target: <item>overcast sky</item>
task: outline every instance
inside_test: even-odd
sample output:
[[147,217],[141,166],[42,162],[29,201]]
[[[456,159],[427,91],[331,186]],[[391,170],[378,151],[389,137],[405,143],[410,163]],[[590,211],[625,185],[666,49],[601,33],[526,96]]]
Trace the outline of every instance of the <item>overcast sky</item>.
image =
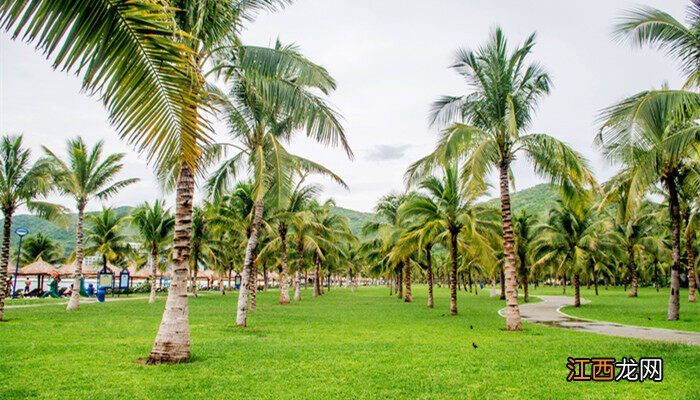
[[[295,4],[275,14],[261,15],[243,34],[248,44],[269,45],[278,37],[285,43],[295,42],[308,58],[326,67],[339,84],[330,101],[342,115],[348,138],[356,156],[355,162],[348,161],[340,150],[323,148],[303,139],[295,140],[290,147],[292,151],[320,162],[342,176],[350,186],[350,192],[327,181],[325,196],[332,196],[340,206],[369,212],[382,194],[403,188],[403,173],[408,165],[433,149],[437,133],[428,128],[427,115],[431,102],[441,95],[463,95],[467,88],[454,71],[448,69],[457,48],[476,47],[485,41],[494,26],[500,25],[512,44],[521,43],[533,30],[539,33],[533,59],[543,63],[554,79],[553,93],[541,103],[532,128],[533,132],[545,132],[567,142],[591,160],[597,179],[604,180],[615,172],[598,155],[592,143],[597,128],[596,115],[600,109],[641,90],[659,86],[665,81],[676,87],[682,83],[676,65],[658,51],[633,49],[629,44],[616,43],[611,36],[611,27],[621,11],[642,4],[660,8],[683,20],[687,0],[647,0],[640,2],[617,0],[577,1],[355,0],[296,0]],[[35,156],[41,155],[40,146],[45,145],[63,155],[66,139],[81,134],[90,144],[102,138],[111,152],[128,152],[123,177],[140,177],[141,181],[122,192],[107,204],[132,205],[161,196],[149,167],[130,148],[119,141],[107,122],[106,114],[98,100],[81,93],[79,79],[50,69],[50,63],[24,43],[12,42],[4,31],[0,36],[0,134],[23,133]],[[517,162],[515,168],[517,190],[541,182],[524,163]],[[100,203],[92,203],[91,209],[100,208]]]

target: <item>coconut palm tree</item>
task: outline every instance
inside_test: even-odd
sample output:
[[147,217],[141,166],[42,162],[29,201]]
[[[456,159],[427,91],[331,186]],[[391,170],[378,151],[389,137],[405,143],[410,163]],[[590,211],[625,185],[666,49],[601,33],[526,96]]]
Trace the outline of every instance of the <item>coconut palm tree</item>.
[[[129,238],[124,232],[126,221],[126,217],[118,215],[113,208],[103,208],[101,212],[87,215],[87,222],[84,253],[91,255],[101,255],[103,268],[107,268],[108,263],[125,256],[128,251],[128,246]],[[73,287],[75,293],[80,287],[79,280]]]
[[159,257],[161,251],[169,242],[172,238],[172,232],[174,224],[174,218],[171,214],[169,209],[165,208],[165,203],[161,200],[156,200],[152,205],[146,202],[133,210],[130,217],[130,222],[132,226],[136,228],[144,246],[148,252],[148,263],[151,273],[151,287],[149,299],[149,303],[155,303],[156,287],[155,282],[158,269]]
[[699,109],[682,105],[672,96],[661,95],[652,91],[638,94],[604,110],[602,116],[605,122],[596,140],[607,158],[623,164],[628,170],[630,186],[626,208],[631,210],[636,202],[659,184],[667,196],[669,209],[672,246],[671,285],[667,320],[677,320],[679,315],[680,264],[681,251],[680,246],[681,216],[679,190],[685,180],[695,180],[700,170],[697,166],[700,158],[700,128],[695,122]]
[[523,301],[529,302],[530,256],[530,250],[532,242],[534,239],[534,227],[537,223],[537,217],[524,211],[522,211],[514,215],[513,220],[513,224],[515,240],[515,251],[518,258],[518,274],[523,287]]
[[347,259],[349,256],[345,253],[343,244],[355,245],[356,241],[356,237],[351,232],[347,218],[331,212],[336,205],[332,198],[323,203],[312,206],[315,211],[314,216],[315,225],[313,229],[313,238],[315,258],[314,273],[314,294],[319,295],[323,294],[322,281],[323,263],[327,263],[326,268],[328,272],[328,278],[330,283],[332,266],[339,264],[341,259]]
[[461,177],[475,188],[484,187],[486,177],[494,168],[498,170],[504,248],[507,303],[506,326],[508,330],[521,330],[522,326],[516,294],[515,247],[511,215],[510,192],[511,177],[510,166],[517,154],[522,153],[532,164],[537,173],[564,188],[568,194],[577,191],[582,184],[593,181],[586,162],[581,155],[562,142],[545,134],[526,134],[531,124],[538,101],[550,91],[550,77],[541,65],[527,62],[535,43],[535,34],[531,35],[522,45],[511,51],[501,28],[496,28],[488,42],[477,50],[458,50],[453,68],[471,85],[471,93],[463,96],[444,96],[434,103],[430,122],[435,126],[445,127],[434,152],[412,165],[407,172],[408,182],[416,182],[449,159],[465,159]]
[[210,244],[213,239],[211,226],[209,221],[209,217],[213,208],[211,204],[207,203],[202,207],[196,207],[193,209],[192,224],[191,252],[190,257],[192,279],[191,288],[191,293],[193,297],[197,297],[197,277],[200,266],[206,266],[205,260],[212,256],[213,252]]
[[434,239],[441,242],[449,251],[451,264],[450,277],[450,315],[457,315],[458,257],[458,243],[460,234],[474,242],[476,248],[483,252],[484,257],[490,256],[492,251],[488,245],[487,232],[496,228],[489,219],[489,215],[493,215],[493,211],[475,204],[476,199],[481,196],[483,192],[466,192],[460,182],[456,162],[445,166],[442,175],[430,177],[420,183],[420,188],[426,193],[413,195],[400,209],[401,214],[408,218],[414,218],[426,228],[440,233]]
[[43,260],[50,264],[59,264],[63,262],[65,253],[59,242],[56,241],[46,236],[41,232],[37,232],[34,234],[28,235],[23,242],[20,262],[25,265],[33,262],[41,258]]
[[606,220],[597,218],[597,213],[590,203],[590,198],[574,200],[558,200],[557,206],[549,211],[547,221],[536,228],[536,238],[532,245],[535,265],[548,264],[555,265],[571,274],[574,288],[574,307],[580,307],[580,279],[596,263],[596,254],[602,254],[616,247],[619,242],[613,238]]
[[0,140],[0,207],[4,217],[2,249],[0,253],[0,322],[4,317],[4,299],[7,291],[5,287],[7,283],[6,273],[9,260],[11,232],[13,215],[19,207],[25,206],[30,210],[36,212],[42,217],[56,219],[62,215],[63,211],[62,207],[38,200],[50,192],[52,188],[51,176],[45,162],[40,161],[34,164],[31,163],[31,154],[30,150],[22,146],[22,136],[3,136]]
[[[218,143],[212,148],[226,160],[213,174],[207,185],[210,192],[216,198],[243,169],[247,168],[254,177],[254,208],[251,233],[247,249],[239,296],[236,326],[246,327],[246,317],[248,292],[245,288],[247,284],[253,259],[253,251],[257,245],[260,226],[264,209],[264,199],[269,190],[271,196],[278,199],[273,202],[279,204],[290,186],[289,171],[296,168],[306,172],[319,173],[330,177],[340,184],[345,185],[339,177],[320,165],[304,158],[289,153],[284,146],[297,130],[306,130],[306,134],[318,143],[342,146],[349,157],[353,156],[345,138],[344,132],[336,114],[315,91],[328,95],[335,87],[335,83],[326,70],[303,57],[294,46],[285,46],[278,42],[274,50],[281,59],[294,60],[294,63],[281,63],[274,67],[274,72],[264,76],[257,72],[235,69],[228,76],[233,86],[229,99],[221,101],[220,107],[224,112],[234,143]],[[225,152],[232,149],[236,152],[228,159]],[[241,55],[245,57],[246,50],[241,50]],[[258,90],[262,84],[264,90]]]
[[[76,233],[76,266],[73,275],[73,288],[79,288],[82,277],[83,245],[83,229],[86,207],[92,199],[104,200],[108,199],[127,186],[138,181],[136,178],[114,181],[124,165],[121,162],[125,155],[124,153],[116,153],[103,157],[104,142],[99,141],[90,149],[80,136],[67,142],[67,160],[64,161],[47,148],[43,147],[46,157],[46,162],[49,163],[55,186],[62,195],[71,197],[75,202],[78,213]],[[68,311],[77,311],[79,304],[79,292],[74,289],[67,307]]]
[[627,11],[618,21],[615,28],[615,34],[620,39],[630,39],[635,46],[652,46],[664,51],[679,62],[681,70],[686,77],[685,87],[700,85],[700,2],[692,1],[687,11],[688,27],[666,12],[650,7],[642,6]]

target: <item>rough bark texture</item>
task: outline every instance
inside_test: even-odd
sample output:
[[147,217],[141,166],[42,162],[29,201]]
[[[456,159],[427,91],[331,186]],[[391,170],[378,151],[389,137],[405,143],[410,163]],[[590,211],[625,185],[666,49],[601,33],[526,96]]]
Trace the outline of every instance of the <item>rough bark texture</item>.
[[428,293],[427,308],[434,308],[433,289],[433,273],[432,266],[431,249],[431,245],[426,245],[426,263],[428,287]]
[[457,237],[458,232],[450,232],[450,247],[451,263],[450,286],[450,314],[454,316],[458,314],[457,305]]
[[169,289],[163,316],[148,363],[153,364],[186,362],[190,357],[190,337],[188,313],[187,280],[188,274],[192,228],[192,212],[195,181],[193,173],[187,166],[183,165],[180,170],[177,185],[177,191],[174,236],[172,249],[173,253],[173,276]]
[[257,250],[254,250],[254,254],[252,262],[251,275],[249,281],[250,303],[250,311],[255,312],[257,308],[257,299],[256,301],[257,296],[258,276],[258,269]]
[[680,212],[678,194],[673,177],[670,177],[666,182],[669,193],[669,208],[671,216],[672,250],[671,284],[667,316],[667,320],[679,320],[679,300],[680,278]]
[[280,286],[280,296],[279,303],[283,305],[289,304],[290,302],[288,279],[287,249],[287,242],[286,238],[287,234],[287,227],[285,223],[281,223],[278,230],[281,242],[281,271],[279,280]]
[[399,269],[398,273],[397,282],[397,296],[399,299],[403,298],[403,270]]
[[687,249],[688,263],[687,273],[689,288],[689,296],[688,298],[689,302],[696,302],[696,285],[697,283],[695,279],[695,252],[693,247],[693,243],[692,236],[690,232],[686,232],[685,236]]
[[0,321],[2,321],[4,317],[5,297],[8,291],[7,284],[7,275],[9,259],[12,219],[12,212],[6,210],[4,213],[4,217],[2,249],[0,255]]
[[264,205],[262,199],[255,200],[253,219],[251,226],[251,231],[246,249],[243,272],[241,278],[241,283],[237,307],[236,327],[245,327],[247,323],[248,291],[248,285],[253,267],[254,252],[258,243],[259,230],[262,219]]
[[157,257],[158,259],[158,252],[157,248],[154,248],[149,255],[149,259],[148,261],[151,268],[151,285],[149,299],[149,304],[155,303],[156,293],[156,279],[158,262]]
[[294,291],[295,289],[294,301],[300,301],[301,299],[300,283],[302,266],[303,262],[303,242],[299,241],[297,244],[297,264],[295,280],[294,285],[295,283]]
[[320,295],[320,258],[317,253],[315,256],[314,269],[314,282],[313,297],[316,297]]
[[511,216],[511,210],[508,173],[509,169],[509,160],[503,160],[500,166],[500,189],[501,211],[503,230],[505,266],[506,288],[506,303],[507,307],[506,320],[506,328],[510,331],[518,331],[523,329],[522,326],[517,296],[517,287],[515,266],[514,239]]
[[581,302],[580,301],[580,286],[579,275],[580,274],[577,273],[573,274],[574,295],[574,306],[576,307],[580,307]]
[[630,243],[627,248],[631,277],[631,287],[630,291],[628,295],[630,297],[638,297],[638,275],[635,258],[634,248],[632,243]]
[[263,263],[263,269],[262,267],[263,273],[263,291],[266,292],[267,292],[269,288],[268,285],[268,270],[266,264],[267,263]]
[[404,301],[410,303],[414,300],[412,298],[411,285],[411,267],[409,262],[404,262],[405,276],[405,285],[406,287]]
[[500,272],[500,300],[504,300],[506,299],[505,288],[505,273],[503,269],[501,269]]
[[80,284],[82,276],[83,248],[83,239],[84,231],[83,233],[84,221],[84,212],[86,205],[86,201],[82,200],[78,200],[78,217],[76,235],[76,266],[73,275],[73,284],[71,297],[67,306],[67,311],[76,311],[79,309],[80,291]]

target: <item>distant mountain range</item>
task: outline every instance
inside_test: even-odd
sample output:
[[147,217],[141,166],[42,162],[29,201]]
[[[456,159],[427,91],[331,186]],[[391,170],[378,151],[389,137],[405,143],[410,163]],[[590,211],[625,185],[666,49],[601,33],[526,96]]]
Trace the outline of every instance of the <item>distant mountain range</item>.
[[[31,234],[38,232],[42,232],[47,236],[59,242],[63,247],[67,255],[74,251],[75,245],[75,228],[77,217],[74,213],[69,215],[69,224],[67,228],[63,228],[36,216],[23,214],[14,216],[12,231],[18,228],[24,228],[29,230]],[[525,210],[532,214],[541,215],[547,211],[554,203],[558,197],[555,190],[547,184],[540,184],[533,187],[516,192],[511,195],[511,201],[514,212]],[[361,228],[364,223],[373,219],[373,214],[340,207],[336,207],[332,212],[347,218],[354,234],[361,236]],[[126,215],[130,213],[133,207],[127,206],[115,208],[118,215]],[[497,208],[501,206],[499,198],[494,198],[483,203]],[[17,246],[17,236],[13,234],[11,242],[13,248]]]

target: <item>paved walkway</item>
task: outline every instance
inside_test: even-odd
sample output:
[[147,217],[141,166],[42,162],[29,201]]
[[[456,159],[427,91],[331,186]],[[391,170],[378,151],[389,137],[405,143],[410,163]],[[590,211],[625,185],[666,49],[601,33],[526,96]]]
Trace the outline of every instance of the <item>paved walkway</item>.
[[[681,343],[700,346],[700,333],[625,325],[615,323],[589,320],[570,316],[560,311],[561,307],[573,305],[573,297],[565,296],[536,296],[543,300],[542,302],[521,304],[520,309],[522,318],[529,322],[562,328],[613,336]],[[499,314],[504,315],[505,309],[499,311]],[[582,303],[589,302],[582,299]]]

